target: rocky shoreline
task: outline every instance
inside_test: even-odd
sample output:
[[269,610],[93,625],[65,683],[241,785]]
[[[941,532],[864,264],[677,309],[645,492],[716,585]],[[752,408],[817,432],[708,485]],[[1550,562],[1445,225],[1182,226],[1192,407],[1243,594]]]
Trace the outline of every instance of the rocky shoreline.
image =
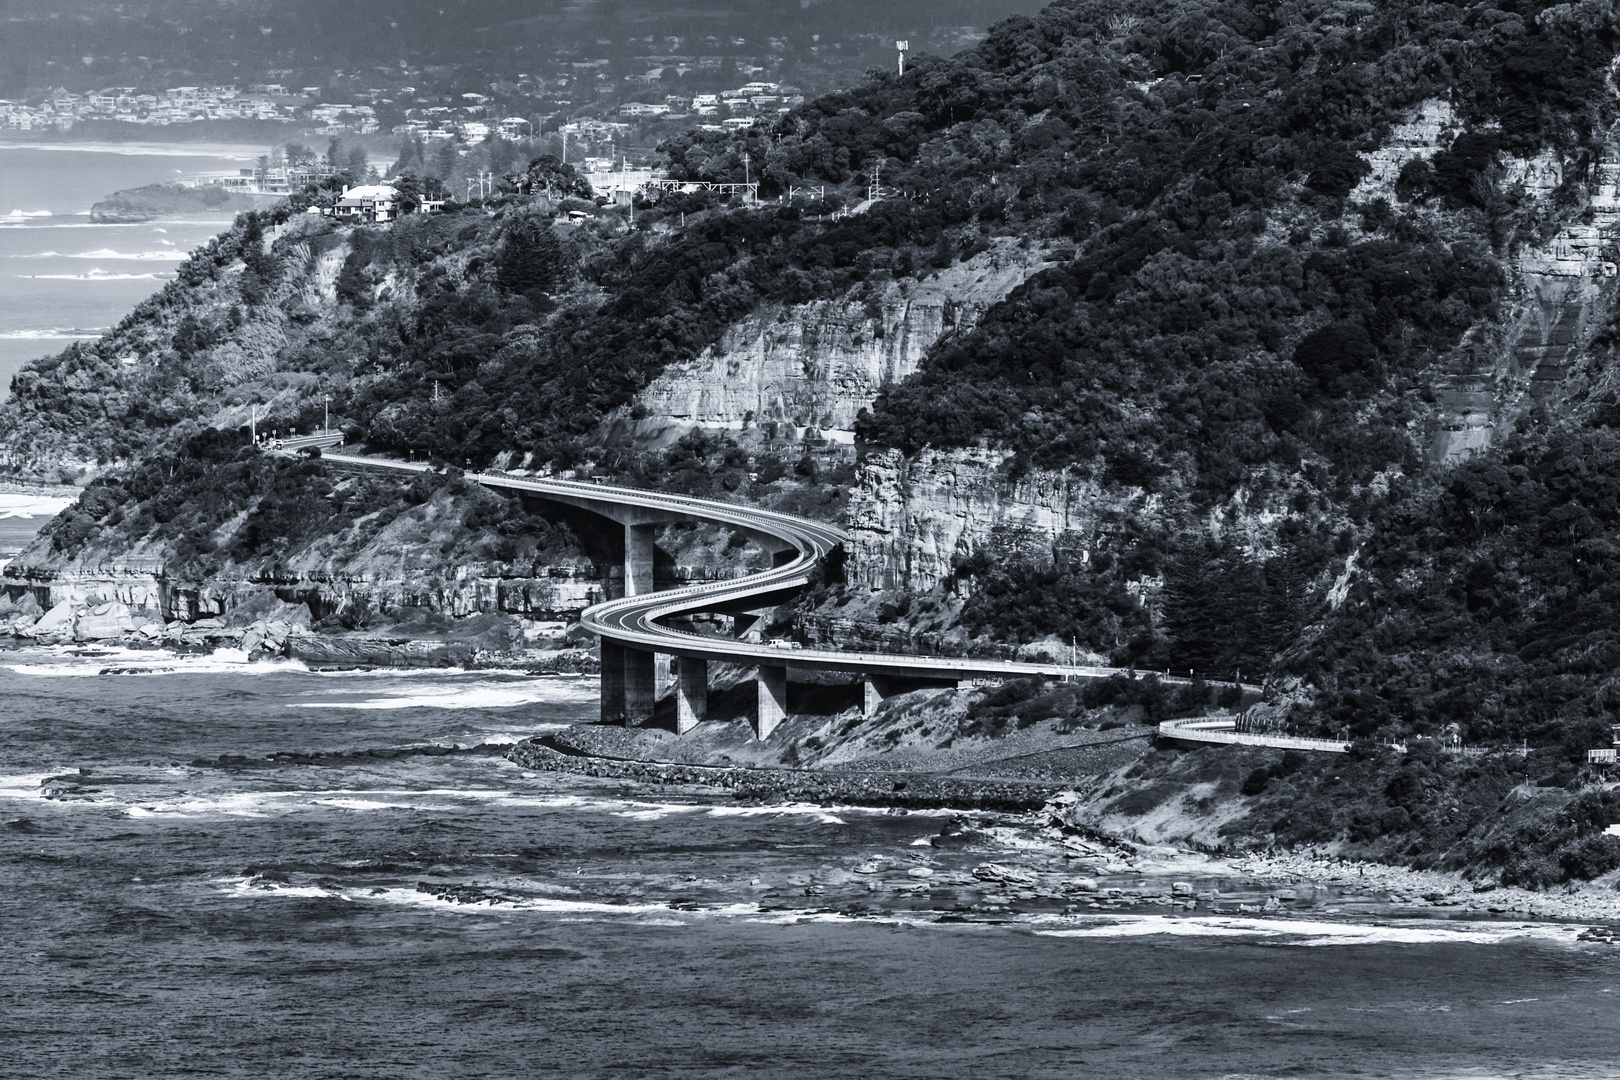
[[[909,773],[708,766],[583,753],[564,732],[512,745],[503,756],[523,768],[647,784],[720,788],[739,800],[881,807],[902,811],[947,810],[1000,812],[1017,816],[1004,824],[1030,836],[979,876],[978,886],[1001,884],[1013,897],[990,897],[991,908],[1019,901],[1081,905],[1070,910],[1119,911],[1146,907],[1215,915],[1290,915],[1436,918],[1458,917],[1620,922],[1620,892],[1613,874],[1565,892],[1541,892],[1472,881],[1456,873],[1341,860],[1324,853],[1218,855],[1181,848],[1152,846],[1096,831],[1074,815],[1081,797],[1059,785]],[[935,848],[964,847],[994,839],[957,818],[931,843]],[[1055,853],[1065,861],[1058,870],[1046,865]],[[1016,850],[1038,840],[1026,858]],[[1604,931],[1591,940],[1610,941]]]
[[1305,884],[1317,887],[1358,890],[1396,909],[1417,912],[1450,909],[1458,914],[1512,916],[1543,919],[1620,921],[1620,893],[1614,873],[1562,892],[1542,892],[1469,880],[1457,873],[1360,862],[1341,862],[1327,856],[1305,854],[1255,855],[1223,860],[1235,874],[1247,875],[1283,888]]
[[908,809],[963,809],[1029,812],[1042,807],[1061,790],[1056,785],[1002,780],[982,780],[900,773],[709,766],[585,755],[546,735],[514,745],[504,756],[522,768],[629,780],[658,785],[699,785],[726,789],[739,799],[820,802]]

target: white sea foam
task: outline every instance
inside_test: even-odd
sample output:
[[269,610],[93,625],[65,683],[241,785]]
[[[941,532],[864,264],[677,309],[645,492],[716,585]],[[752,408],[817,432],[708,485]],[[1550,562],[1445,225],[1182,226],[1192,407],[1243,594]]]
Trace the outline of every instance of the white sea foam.
[[53,517],[75,501],[67,497],[14,493],[0,493],[0,520],[13,518],[30,519],[37,517]]
[[685,925],[667,917],[678,910],[682,916],[745,917],[759,915],[758,904],[740,903],[693,909],[685,907],[676,909],[665,903],[643,903],[623,904],[598,901],[537,897],[477,901],[465,903],[404,887],[331,889],[246,878],[215,879],[214,884],[225,892],[243,897],[265,896],[282,897],[328,897],[354,902],[388,903],[469,913],[529,912],[554,915],[655,916],[651,919],[638,918],[636,922],[648,925]]
[[26,211],[19,209],[14,209],[9,213],[3,216],[5,220],[19,220],[43,218],[47,218],[53,216],[51,211],[47,210]]
[[155,280],[161,277],[172,276],[153,273],[110,273],[97,268],[82,274],[64,274],[16,275],[20,278],[31,280],[59,280],[82,281],[149,280]]
[[410,708],[471,709],[493,709],[585,699],[595,694],[594,688],[582,687],[578,682],[562,682],[549,677],[538,677],[529,683],[458,683],[453,685],[404,689],[356,701],[336,701],[289,703],[286,707],[358,710],[386,710]]
[[186,252],[175,250],[163,250],[125,253],[106,248],[87,252],[77,253],[61,253],[50,251],[18,255],[13,257],[27,259],[42,259],[53,258],[152,261],[182,261],[188,257]]
[[264,675],[308,672],[303,661],[282,658],[251,660],[240,649],[217,649],[211,655],[181,656],[163,651],[109,650],[105,654],[77,659],[70,662],[11,665],[11,670],[19,674],[37,677],[96,677],[113,667],[117,676],[144,676],[232,674]]
[[565,729],[571,725],[567,722],[539,722],[529,728],[518,731],[505,730],[493,731],[478,730],[469,737],[476,737],[481,742],[499,745],[514,744],[532,738],[541,733]]
[[0,799],[15,799],[38,800],[43,798],[41,787],[43,781],[53,776],[61,775],[65,770],[58,770],[51,772],[4,775],[0,775]]
[[1156,936],[1219,937],[1247,937],[1282,944],[1313,947],[1341,945],[1454,943],[1471,944],[1493,944],[1512,939],[1533,938],[1556,940],[1570,939],[1582,928],[1565,925],[1501,925],[1485,922],[1422,920],[1383,921],[1376,924],[1319,920],[1248,918],[1217,916],[1180,917],[1145,915],[1141,916],[1081,916],[1082,926],[1035,929],[1035,933],[1051,937],[1108,938]]
[[0,340],[75,340],[99,336],[111,328],[103,327],[94,328],[59,328],[29,329],[0,332]]
[[[0,216],[0,226],[33,229],[129,229],[133,227],[128,223],[102,222],[82,222],[68,221],[61,218],[43,219],[22,218],[16,219]],[[232,224],[231,219],[158,219],[164,223],[174,227],[221,228]]]

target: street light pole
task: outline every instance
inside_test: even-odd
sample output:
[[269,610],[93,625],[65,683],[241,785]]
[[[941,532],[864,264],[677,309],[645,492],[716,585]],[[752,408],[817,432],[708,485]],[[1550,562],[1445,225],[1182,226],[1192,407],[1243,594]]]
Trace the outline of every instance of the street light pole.
[[330,395],[324,395],[325,411],[325,420],[323,430],[326,434],[330,432]]

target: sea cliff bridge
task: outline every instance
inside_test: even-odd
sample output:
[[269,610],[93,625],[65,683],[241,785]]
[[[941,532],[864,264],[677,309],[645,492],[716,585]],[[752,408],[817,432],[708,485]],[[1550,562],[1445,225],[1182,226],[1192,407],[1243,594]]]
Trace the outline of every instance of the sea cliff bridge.
[[[731,615],[737,635],[815,580],[820,562],[847,542],[846,534],[832,526],[770,511],[671,494],[575,481],[485,473],[468,473],[466,478],[489,488],[589,512],[623,528],[623,597],[591,606],[582,613],[581,625],[601,640],[601,718],[634,721],[650,718],[660,693],[659,657],[673,658],[677,733],[689,731],[706,717],[711,660],[757,668],[757,737],[766,740],[786,716],[788,669],[859,674],[864,684],[864,709],[869,715],[887,694],[906,688],[959,685],[974,680],[1038,676],[1062,679],[1112,677],[1123,673],[1115,668],[949,657],[799,649],[699,633],[664,622],[700,613]],[[772,554],[773,567],[744,577],[662,590],[654,588],[654,538],[657,527],[673,523],[717,523],[751,538]],[[326,460],[339,466],[401,472],[427,472],[430,465],[327,452]]]

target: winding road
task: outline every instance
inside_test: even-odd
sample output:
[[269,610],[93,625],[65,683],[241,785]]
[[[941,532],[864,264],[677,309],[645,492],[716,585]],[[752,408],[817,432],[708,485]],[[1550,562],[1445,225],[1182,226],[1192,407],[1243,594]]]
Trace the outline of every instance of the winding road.
[[[702,612],[749,612],[775,606],[816,580],[818,564],[849,539],[843,531],[830,525],[760,509],[665,493],[565,480],[518,477],[500,473],[466,473],[467,479],[488,487],[588,510],[626,525],[626,596],[591,606],[580,615],[583,628],[632,654],[664,654],[700,661],[718,661],[783,671],[790,665],[795,669],[862,673],[871,688],[874,677],[938,682],[1039,676],[1051,678],[1105,678],[1125,673],[1117,668],[967,657],[925,656],[787,648],[683,630],[664,624],[668,620]],[[662,591],[651,591],[651,527],[670,522],[714,523],[740,531],[774,552],[777,566],[741,578],[711,581]],[[431,466],[329,452],[324,458],[334,465],[399,472],[427,472]],[[632,531],[640,529],[645,547],[644,566],[636,571]],[[1165,682],[1186,683],[1188,678],[1160,676]]]

